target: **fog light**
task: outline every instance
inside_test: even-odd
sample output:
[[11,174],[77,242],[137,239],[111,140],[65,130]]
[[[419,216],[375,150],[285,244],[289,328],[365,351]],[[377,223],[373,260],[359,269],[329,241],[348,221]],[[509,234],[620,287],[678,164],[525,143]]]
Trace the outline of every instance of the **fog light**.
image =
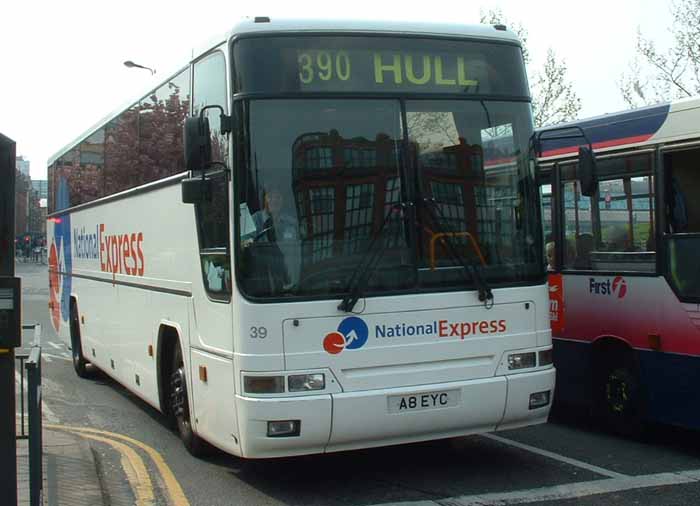
[[553,361],[552,356],[552,349],[550,348],[551,349],[543,350],[538,352],[539,360],[539,364],[540,368],[542,366],[551,365]]
[[300,420],[287,420],[285,421],[268,421],[267,428],[267,437],[292,437],[300,435]]
[[514,370],[535,367],[536,365],[536,352],[528,352],[526,353],[520,353],[512,354],[508,356],[508,370]]
[[244,390],[248,393],[258,394],[277,393],[284,393],[284,376],[244,376]]
[[297,392],[319,390],[325,389],[325,375],[322,373],[316,373],[314,374],[310,374],[290,375],[288,378],[288,388],[290,392]]
[[543,407],[549,405],[550,399],[550,391],[542,391],[544,392],[531,393],[529,400],[529,409],[535,409]]

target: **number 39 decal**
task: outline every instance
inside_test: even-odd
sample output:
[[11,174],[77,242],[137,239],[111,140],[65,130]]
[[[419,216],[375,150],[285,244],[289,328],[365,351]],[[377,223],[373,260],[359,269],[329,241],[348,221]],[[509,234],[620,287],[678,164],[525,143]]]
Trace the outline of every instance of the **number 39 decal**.
[[251,327],[250,328],[250,338],[253,339],[263,339],[267,337],[267,331],[266,327],[262,326],[256,327],[257,326],[253,326]]

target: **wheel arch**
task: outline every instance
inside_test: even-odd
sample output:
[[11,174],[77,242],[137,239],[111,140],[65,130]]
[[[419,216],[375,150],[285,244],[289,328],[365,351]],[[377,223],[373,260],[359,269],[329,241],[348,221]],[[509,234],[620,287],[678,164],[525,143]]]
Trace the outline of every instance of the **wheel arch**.
[[[182,349],[182,338],[183,334],[180,325],[174,322],[162,320],[159,325],[157,334],[156,353],[156,361],[159,404],[161,412],[170,417],[170,412],[168,400],[169,386],[169,379],[172,372],[172,359],[174,354],[175,346],[179,345]],[[184,349],[181,350],[184,358]]]
[[69,310],[67,326],[67,339],[70,349],[72,350],[74,345],[73,338],[74,340],[73,331],[71,325],[71,312],[74,306],[77,313],[79,324],[80,322],[80,313],[77,294],[71,293],[69,296]]
[[592,344],[592,353],[591,357],[594,366],[607,359],[613,357],[618,357],[626,355],[633,357],[634,355],[632,345],[626,340],[618,336],[610,335],[603,335],[595,339]]

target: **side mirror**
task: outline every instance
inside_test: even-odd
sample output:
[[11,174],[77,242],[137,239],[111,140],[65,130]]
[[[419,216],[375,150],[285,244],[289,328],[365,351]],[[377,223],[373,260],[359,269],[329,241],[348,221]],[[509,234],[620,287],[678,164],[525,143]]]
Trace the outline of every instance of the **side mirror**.
[[197,171],[204,170],[206,166],[211,160],[211,140],[209,123],[207,117],[198,116],[193,117],[187,117],[185,121],[183,134],[184,138],[184,146],[185,165],[188,171]]
[[182,192],[182,202],[188,204],[196,204],[206,202],[210,202],[212,199],[212,180],[208,178],[197,177],[193,177],[182,180],[181,186]]
[[580,146],[579,151],[577,177],[580,183],[582,196],[591,197],[595,192],[598,185],[596,170],[596,163],[595,156],[590,148],[586,146]]

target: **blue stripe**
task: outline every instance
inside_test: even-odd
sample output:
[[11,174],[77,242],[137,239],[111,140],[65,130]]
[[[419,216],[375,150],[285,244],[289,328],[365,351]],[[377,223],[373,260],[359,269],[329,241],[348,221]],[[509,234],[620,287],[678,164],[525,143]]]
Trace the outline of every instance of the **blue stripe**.
[[[563,124],[555,127],[578,126],[584,130],[591,143],[611,142],[620,139],[645,135],[652,135],[658,131],[668,116],[670,104],[654,106],[611,114],[590,119]],[[546,141],[547,133],[542,136],[542,151],[547,151],[582,145],[585,141],[581,138]],[[553,127],[538,129],[538,132],[546,132]],[[558,132],[551,135],[556,135],[563,132]]]
[[[700,356],[679,355],[652,351],[642,351],[635,351],[640,370],[640,380],[646,399],[647,414],[646,418],[651,421],[694,429],[700,429]],[[560,404],[583,407],[591,407],[593,400],[592,384],[593,380],[593,365],[591,344],[587,342],[576,342],[554,339],[553,358],[557,373],[556,380],[555,401]]]
[[683,355],[678,355],[648,351],[639,352],[642,381],[647,390],[649,418],[659,422],[691,428],[700,428],[700,357]]

